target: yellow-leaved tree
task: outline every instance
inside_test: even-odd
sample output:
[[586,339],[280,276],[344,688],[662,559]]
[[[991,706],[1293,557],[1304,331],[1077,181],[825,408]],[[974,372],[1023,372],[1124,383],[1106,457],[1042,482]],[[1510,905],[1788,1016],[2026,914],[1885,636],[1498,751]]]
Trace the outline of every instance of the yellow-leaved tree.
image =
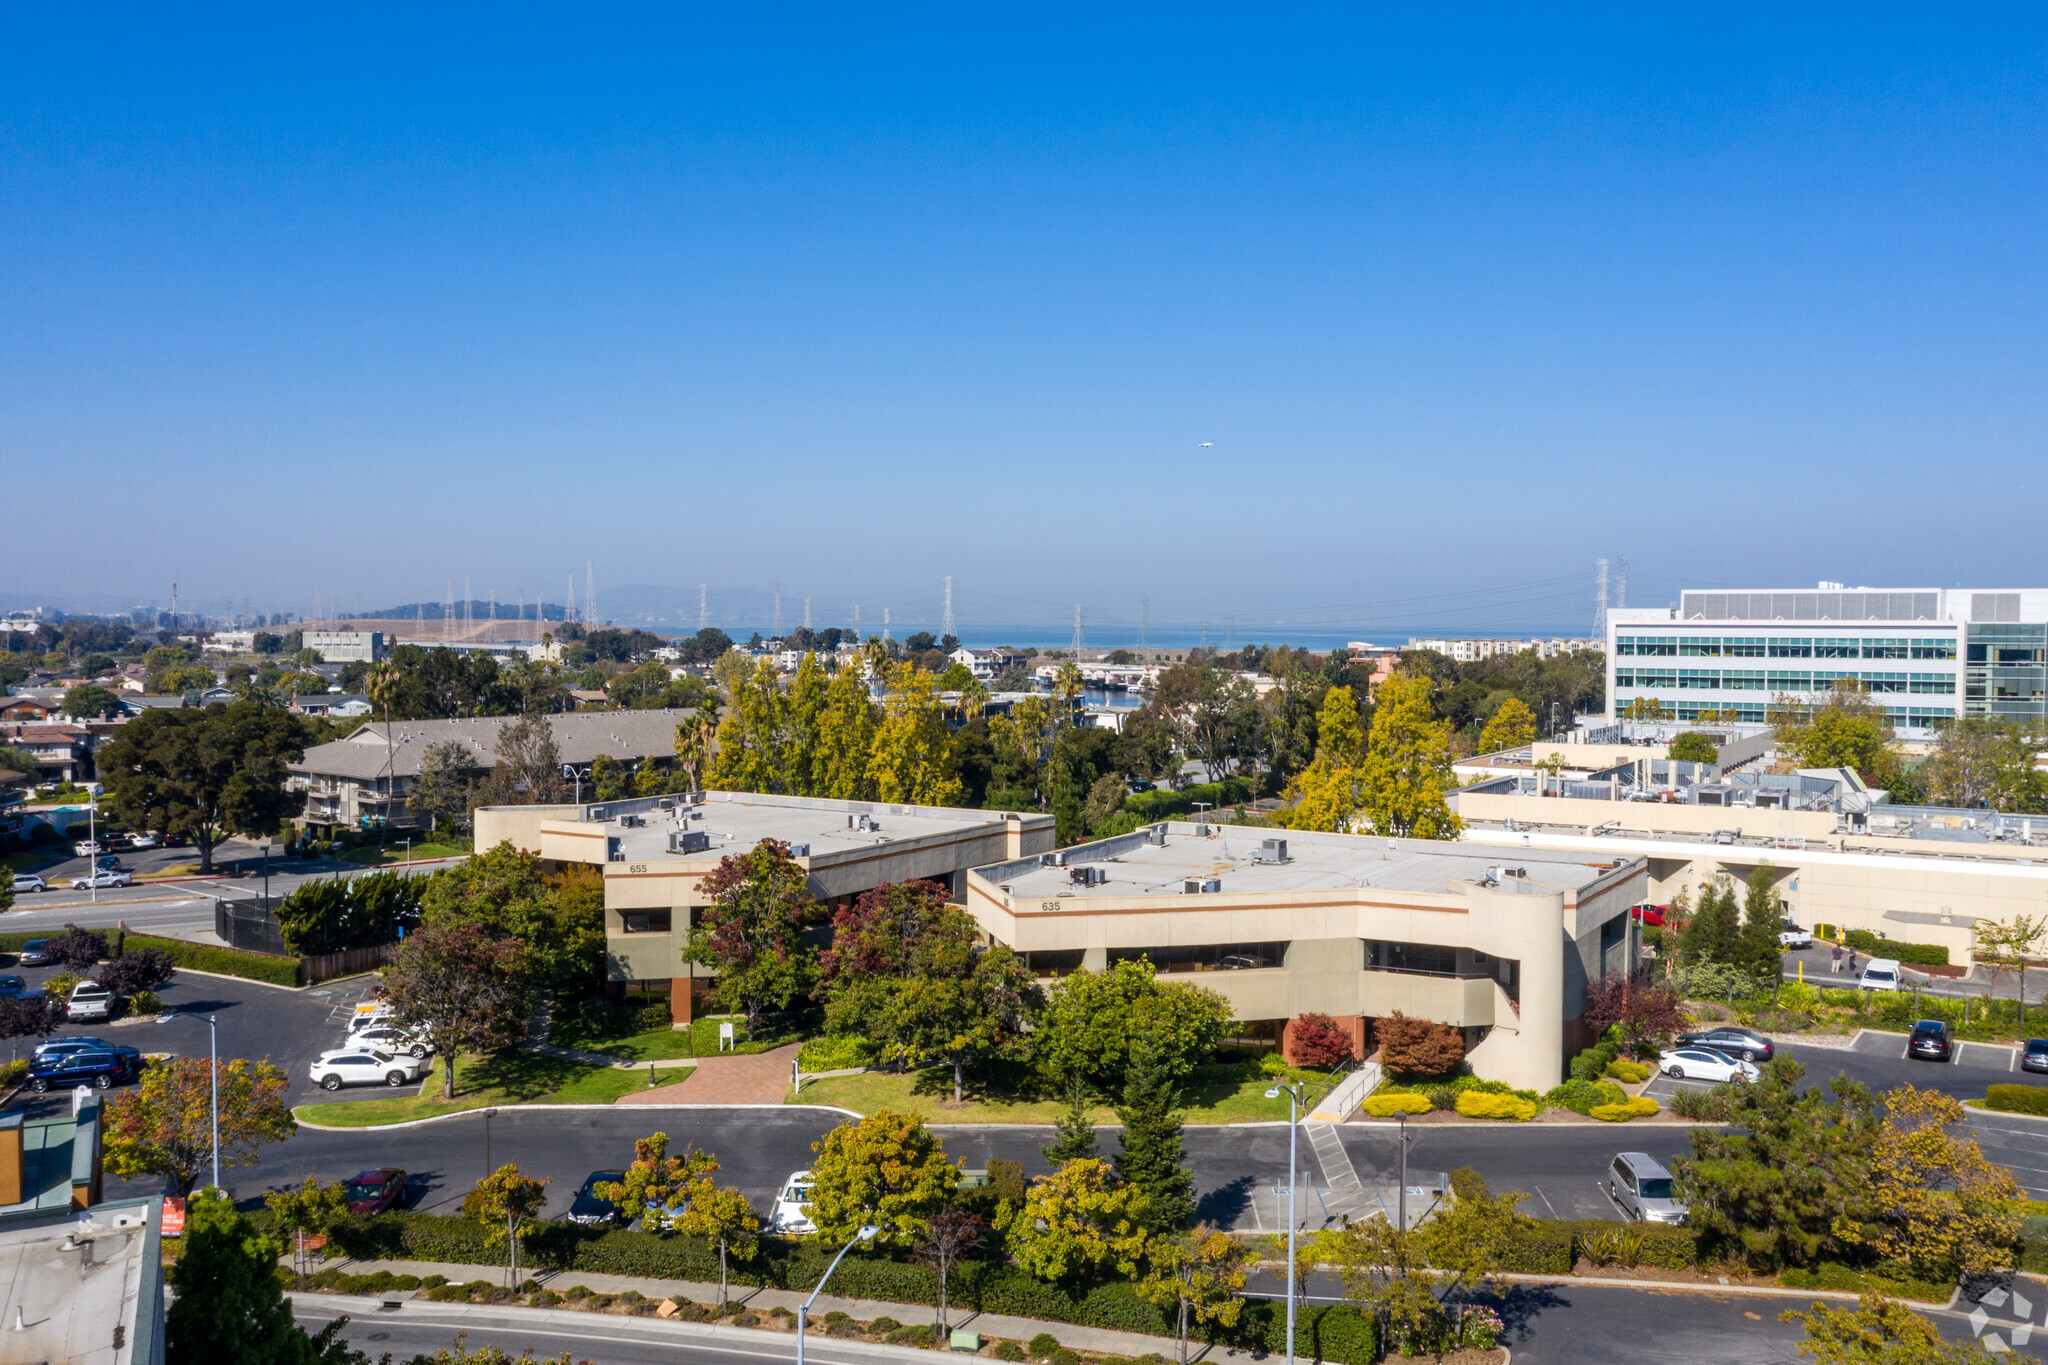
[[1381,683],[1362,767],[1361,811],[1374,833],[1429,839],[1456,839],[1462,824],[1448,806],[1445,794],[1455,785],[1451,767],[1450,724],[1432,719],[1430,681],[1422,676],[1398,673]]
[[1340,686],[1329,688],[1318,715],[1317,746],[1312,760],[1293,785],[1299,799],[1287,813],[1289,826],[1306,830],[1337,831],[1347,827],[1358,812],[1360,797],[1360,761],[1365,742],[1357,705],[1351,688]]
[[816,742],[811,754],[813,794],[834,800],[864,800],[873,798],[873,783],[868,774],[868,765],[876,728],[876,710],[869,692],[866,670],[860,664],[849,664],[835,672],[825,690],[824,703],[816,724]]
[[1518,698],[1510,696],[1502,704],[1487,723],[1478,742],[1479,752],[1490,754],[1519,748],[1532,744],[1536,737],[1536,718],[1528,706]]
[[1063,1163],[1057,1171],[1034,1182],[1006,1229],[1016,1263],[1042,1280],[1060,1282],[1111,1269],[1124,1276],[1133,1276],[1146,1255],[1148,1236],[1144,1222],[1146,1196],[1134,1185],[1119,1180],[1108,1161],[1080,1157]]
[[723,790],[770,793],[784,791],[780,783],[785,750],[785,703],[774,667],[763,657],[749,676],[735,680],[724,717],[717,730],[717,752],[711,766],[710,785]]
[[1941,1092],[1903,1085],[1884,1094],[1883,1121],[1871,1151],[1870,1187],[1884,1216],[1874,1224],[1837,1219],[1836,1235],[1849,1242],[1871,1245],[1880,1255],[1906,1260],[1923,1279],[1944,1282],[2010,1265],[2019,1230],[2022,1192],[2012,1172],[1985,1158],[1974,1136],[1962,1137],[1949,1131],[1967,1118],[1961,1102]]
[[1215,1322],[1228,1327],[1237,1323],[1244,1301],[1239,1293],[1246,1283],[1246,1266],[1257,1253],[1228,1234],[1205,1224],[1179,1236],[1154,1238],[1147,1252],[1148,1273],[1138,1286],[1139,1293],[1149,1301],[1177,1311],[1177,1336],[1180,1365],[1187,1365],[1190,1323]]
[[959,801],[963,788],[951,762],[950,737],[931,674],[906,661],[892,671],[883,720],[874,737],[867,770],[879,802],[947,806]]

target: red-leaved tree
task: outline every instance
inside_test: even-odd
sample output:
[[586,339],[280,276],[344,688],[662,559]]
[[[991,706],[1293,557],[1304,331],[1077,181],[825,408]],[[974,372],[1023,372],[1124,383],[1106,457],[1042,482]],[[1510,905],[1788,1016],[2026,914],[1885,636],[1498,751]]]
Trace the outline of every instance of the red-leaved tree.
[[1312,1012],[1296,1017],[1288,1032],[1289,1051],[1294,1064],[1314,1068],[1332,1068],[1348,1060],[1352,1052],[1351,1037],[1328,1014]]
[[1631,984],[1620,974],[1611,974],[1589,985],[1584,1021],[1599,1035],[1618,1023],[1624,1039],[1632,1051],[1648,1040],[1666,1038],[1684,1028],[1687,1022],[1677,996],[1668,988]]
[[790,857],[788,843],[765,839],[746,853],[724,857],[715,870],[700,881],[699,891],[709,899],[690,935],[686,959],[717,970],[714,998],[722,1008],[744,1014],[749,1041],[769,1008],[783,1008],[810,992],[816,973],[816,957],[801,941],[800,932],[814,912],[816,903],[807,890],[808,873]]
[[455,1060],[457,1052],[488,1052],[515,1045],[525,1033],[530,1000],[523,941],[515,938],[495,938],[476,925],[427,927],[405,938],[386,980],[386,994],[399,1023],[426,1036],[445,1063],[444,1094],[453,1099]]
[[1396,1011],[1378,1021],[1375,1034],[1381,1046],[1381,1064],[1387,1071],[1409,1076],[1432,1077],[1448,1075],[1464,1060],[1465,1050],[1462,1032],[1454,1027],[1408,1016]]

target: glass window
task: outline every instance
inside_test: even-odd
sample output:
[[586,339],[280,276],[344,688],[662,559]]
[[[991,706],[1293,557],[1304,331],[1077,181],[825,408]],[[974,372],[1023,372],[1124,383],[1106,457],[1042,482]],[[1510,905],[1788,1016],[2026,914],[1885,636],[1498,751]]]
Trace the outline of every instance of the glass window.
[[1800,638],[1769,638],[1768,643],[1768,656],[1776,658],[1808,658],[1813,656],[1813,644],[1810,639]]
[[1718,657],[1721,652],[1721,640],[1717,637],[1680,637],[1679,652],[1680,656],[1699,657]]
[[1721,674],[1721,685],[1724,690],[1764,690],[1766,685],[1766,675],[1764,671],[1748,670],[1723,670]]
[[1896,639],[1879,639],[1865,638],[1862,642],[1862,657],[1869,659],[1901,659],[1909,657],[1909,648],[1908,641],[1902,638]]
[[1868,692],[1879,693],[1907,692],[1907,675],[1900,673],[1863,673],[1862,678]]
[[1639,667],[1636,672],[1635,686],[1640,689],[1645,688],[1672,688],[1677,686],[1676,670],[1644,668]]
[[621,912],[625,933],[669,932],[671,925],[671,911],[666,909],[656,910]]
[[1453,947],[1369,940],[1365,944],[1367,969],[1442,975],[1455,975],[1457,971],[1457,949]]
[[1804,672],[1787,672],[1774,670],[1768,673],[1768,685],[1770,691],[1808,691],[1811,686],[1811,675]]
[[1673,1183],[1671,1179],[1656,1177],[1646,1177],[1641,1182],[1639,1193],[1643,1199],[1671,1199],[1673,1195]]
[[1718,689],[1720,685],[1720,673],[1715,670],[1689,669],[1679,669],[1676,685],[1681,688],[1706,689]]
[[1079,969],[1083,964],[1085,949],[1043,950],[1026,952],[1021,955],[1028,970],[1039,976],[1060,976]]
[[1910,647],[1910,657],[1917,659],[1954,659],[1956,655],[1956,642],[1951,639],[1912,639]]
[[1812,641],[1813,658],[1856,658],[1861,656],[1860,640],[1855,639],[1817,638]]
[[1677,637],[1633,636],[1633,650],[1621,650],[1625,653],[1632,652],[1638,656],[1655,656],[1676,657],[1678,650]]
[[1910,675],[1909,691],[1913,693],[1938,694],[1953,694],[1955,689],[1955,677],[1951,674],[1914,673]]
[[1724,657],[1749,657],[1760,658],[1766,656],[1766,643],[1764,638],[1724,638],[1722,648]]
[[1283,942],[1113,949],[1107,954],[1110,965],[1125,961],[1148,960],[1163,973],[1272,968],[1283,966],[1287,944]]
[[1631,688],[1635,686],[1635,674],[1633,668],[1621,668],[1616,670],[1615,677],[1615,687],[1620,688]]

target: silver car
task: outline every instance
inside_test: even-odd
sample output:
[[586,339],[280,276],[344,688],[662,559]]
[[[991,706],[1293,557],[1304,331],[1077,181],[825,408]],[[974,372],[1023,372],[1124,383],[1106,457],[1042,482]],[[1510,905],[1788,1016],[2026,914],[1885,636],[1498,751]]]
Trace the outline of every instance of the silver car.
[[1610,1166],[1605,1184],[1610,1195],[1629,1218],[1639,1221],[1672,1224],[1686,1222],[1688,1215],[1688,1206],[1674,1198],[1674,1177],[1671,1171],[1646,1153],[1626,1152],[1617,1156]]

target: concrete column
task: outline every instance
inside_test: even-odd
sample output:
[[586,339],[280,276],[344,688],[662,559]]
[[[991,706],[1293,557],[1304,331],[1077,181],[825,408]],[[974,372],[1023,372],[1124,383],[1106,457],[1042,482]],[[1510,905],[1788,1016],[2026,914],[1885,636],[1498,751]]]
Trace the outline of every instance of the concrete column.
[[1516,1087],[1547,1090],[1562,1081],[1564,1068],[1565,927],[1563,893],[1510,889],[1516,882],[1496,889],[1454,880],[1449,887],[1466,895],[1472,943],[1485,945],[1490,956],[1519,960],[1519,1010],[1510,1013],[1503,1004],[1487,1037],[1471,1053],[1469,1059],[1475,1073],[1486,1079],[1499,1079]]

